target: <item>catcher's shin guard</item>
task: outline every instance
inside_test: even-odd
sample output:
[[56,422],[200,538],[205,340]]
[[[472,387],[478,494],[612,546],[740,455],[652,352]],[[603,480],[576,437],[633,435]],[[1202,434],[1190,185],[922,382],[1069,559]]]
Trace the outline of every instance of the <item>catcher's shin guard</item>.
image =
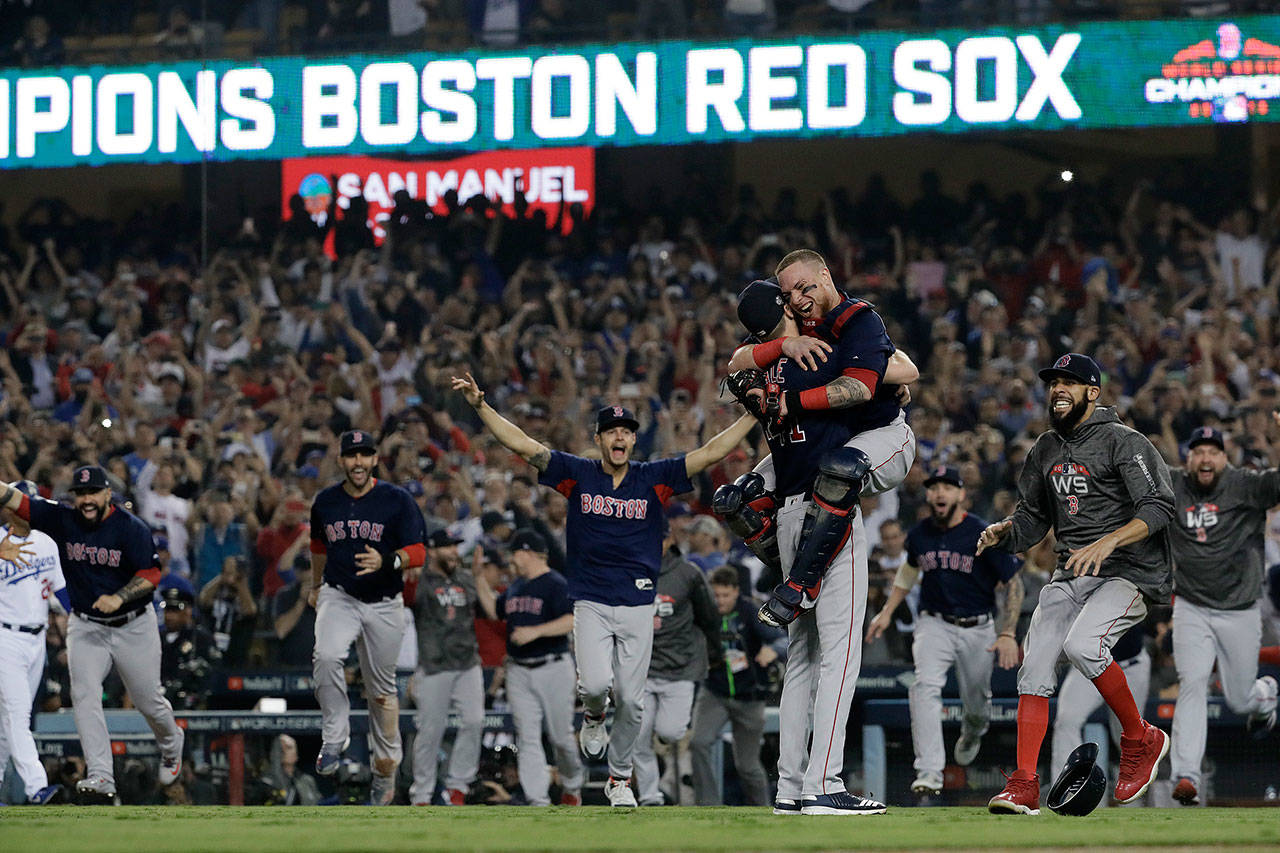
[[720,486],[712,497],[712,510],[725,519],[729,527],[765,565],[780,572],[781,563],[776,533],[776,501],[772,493],[765,489],[763,477],[754,471],[741,476],[733,483]]
[[812,501],[806,512],[799,538],[796,556],[787,580],[775,588],[770,599],[761,607],[758,616],[762,622],[778,627],[787,625],[798,616],[804,604],[805,595],[813,598],[825,572],[844,545],[849,535],[852,511],[857,507],[860,493],[871,468],[870,458],[860,449],[846,446],[826,453],[820,462]]

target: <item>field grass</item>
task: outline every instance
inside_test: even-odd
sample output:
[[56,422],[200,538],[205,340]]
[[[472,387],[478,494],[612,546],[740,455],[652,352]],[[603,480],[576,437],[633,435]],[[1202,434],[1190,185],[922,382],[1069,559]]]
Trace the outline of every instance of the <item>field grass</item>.
[[12,807],[0,809],[0,851],[19,853],[124,853],[269,851],[273,853],[340,853],[344,851],[477,851],[694,850],[701,851],[886,849],[890,850],[1061,849],[1126,848],[1199,849],[1228,847],[1274,851],[1280,847],[1280,811],[1273,809],[1103,809],[1086,818],[1063,818],[1046,811],[1039,817],[993,816],[978,808],[892,809],[888,815],[871,817],[775,817],[762,808],[653,808],[626,812],[597,807],[539,809],[476,807],[460,808],[100,807]]

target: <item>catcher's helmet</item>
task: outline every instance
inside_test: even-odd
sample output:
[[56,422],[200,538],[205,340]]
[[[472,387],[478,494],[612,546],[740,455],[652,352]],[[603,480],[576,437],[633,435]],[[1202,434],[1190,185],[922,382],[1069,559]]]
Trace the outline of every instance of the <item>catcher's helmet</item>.
[[1100,804],[1106,790],[1107,782],[1104,771],[1097,765],[1098,745],[1092,742],[1083,744],[1072,752],[1048,794],[1047,803],[1049,808],[1060,815],[1073,816],[1087,816]]

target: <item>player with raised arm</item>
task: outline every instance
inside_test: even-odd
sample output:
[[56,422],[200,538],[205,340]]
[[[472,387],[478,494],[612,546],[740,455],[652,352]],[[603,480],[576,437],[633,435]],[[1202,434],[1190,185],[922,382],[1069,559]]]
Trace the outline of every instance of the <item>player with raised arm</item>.
[[372,433],[355,429],[342,434],[339,449],[343,480],[320,491],[314,499],[310,520],[312,587],[308,603],[316,609],[314,664],[315,693],[322,712],[322,745],[315,764],[319,775],[335,774],[350,737],[349,704],[344,666],[353,641],[356,646],[369,709],[372,766],[371,805],[389,805],[394,796],[396,771],[402,756],[395,664],[404,632],[403,597],[404,574],[421,568],[425,560],[425,528],[421,512],[407,490],[373,477],[379,454]]
[[1164,461],[1145,436],[1121,424],[1113,408],[1099,406],[1101,372],[1091,357],[1069,352],[1038,374],[1046,385],[1051,429],[1041,434],[1028,454],[1018,481],[1019,502],[1012,516],[986,527],[978,538],[977,555],[994,546],[1017,554],[1037,544],[1051,529],[1055,532],[1058,563],[1050,582],[1043,587],[1024,642],[1024,659],[1018,675],[1017,767],[1005,788],[988,802],[991,813],[1039,814],[1039,752],[1048,727],[1049,700],[1056,688],[1056,664],[1060,654],[1094,684],[1122,725],[1120,766],[1114,796],[1122,804],[1138,799],[1153,781],[1170,742],[1165,732],[1145,721],[1110,650],[1120,636],[1146,616],[1149,602],[1167,603],[1171,593],[1170,551],[1165,529],[1174,516],[1173,491]]
[[[579,688],[585,708],[579,740],[586,757],[599,760],[607,751],[610,776],[605,792],[612,806],[634,807],[638,804],[631,787],[634,748],[643,720],[643,699],[652,646],[655,591],[662,553],[663,502],[671,496],[694,489],[689,479],[728,455],[756,424],[747,414],[700,447],[684,455],[648,462],[631,461],[639,424],[634,415],[622,406],[606,406],[597,413],[594,440],[602,458],[589,459],[549,449],[493,409],[470,374],[452,378],[452,387],[462,393],[490,432],[504,445],[539,470],[539,482],[568,498],[566,543],[570,596],[574,601],[574,632]],[[605,728],[605,714],[611,685],[616,705],[612,735]]]

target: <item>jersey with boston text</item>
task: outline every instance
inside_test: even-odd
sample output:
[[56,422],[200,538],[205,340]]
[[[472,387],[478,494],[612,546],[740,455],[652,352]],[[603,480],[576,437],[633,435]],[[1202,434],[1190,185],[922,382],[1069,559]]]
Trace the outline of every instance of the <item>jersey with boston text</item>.
[[29,626],[44,625],[47,621],[50,599],[66,586],[61,567],[58,545],[46,534],[34,529],[25,537],[14,532],[6,525],[0,525],[0,540],[11,535],[13,543],[24,546],[32,554],[24,565],[9,561],[0,561],[0,622],[16,625]]
[[872,391],[872,400],[845,408],[803,412],[785,432],[766,431],[777,481],[776,493],[782,497],[806,492],[812,487],[821,457],[828,451],[846,444],[855,435],[891,424],[901,413],[895,398],[897,386],[886,386],[882,381],[889,357],[896,351],[882,320],[869,303],[854,299],[846,299],[805,332],[830,343],[833,349],[825,362],[820,361],[816,370],[804,370],[793,360],[783,356],[767,369],[768,378],[784,391],[793,390],[801,391],[824,386],[841,376],[854,376]]
[[605,473],[601,462],[553,450],[547,469],[539,476],[539,483],[552,487],[567,498],[566,553],[570,598],[614,606],[639,606],[653,604],[662,553],[663,527],[663,505],[671,496],[692,490],[683,455],[650,462],[631,462],[621,483],[615,489],[612,476]]
[[517,578],[496,599],[497,615],[507,623],[507,655],[517,661],[528,661],[568,652],[568,635],[547,636],[539,637],[523,645],[515,645],[510,638],[512,630],[519,627],[533,627],[553,621],[573,611],[566,580],[557,571],[550,570],[532,578]]
[[316,494],[311,510],[310,531],[312,553],[327,555],[322,581],[364,602],[375,602],[403,593],[403,572],[384,568],[361,576],[354,558],[370,547],[383,555],[415,545],[422,546],[426,538],[423,517],[411,495],[399,486],[375,480],[373,487],[361,497],[352,497],[339,482]]
[[46,533],[59,547],[62,567],[72,611],[98,618],[115,618],[139,612],[150,606],[151,599],[149,595],[123,605],[118,611],[108,614],[95,609],[94,604],[100,596],[114,594],[136,575],[142,574],[154,583],[159,579],[159,563],[151,530],[140,518],[112,504],[101,522],[94,524],[85,523],[76,509],[40,498],[25,498],[19,515],[26,517],[34,529]]
[[976,515],[967,514],[955,527],[944,529],[929,518],[919,522],[906,535],[907,562],[921,570],[919,610],[933,613],[961,617],[977,616],[992,613],[995,607],[995,589],[997,584],[1009,581],[1020,568],[1021,562],[1010,553],[989,549],[975,557],[976,544],[987,523]]

